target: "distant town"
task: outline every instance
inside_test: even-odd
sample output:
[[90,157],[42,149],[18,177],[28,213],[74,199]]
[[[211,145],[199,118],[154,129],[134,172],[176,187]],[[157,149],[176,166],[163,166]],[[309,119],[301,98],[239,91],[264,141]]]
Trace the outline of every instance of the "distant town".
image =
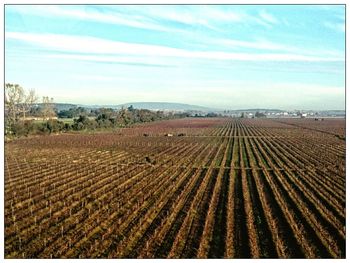
[[257,117],[259,118],[263,117],[270,118],[324,118],[330,117],[335,118],[345,118],[345,111],[341,110],[329,110],[325,111],[305,110],[298,110],[286,111],[280,110],[258,109],[249,109],[247,110],[241,110],[225,111],[221,114],[224,116],[237,117],[253,118]]

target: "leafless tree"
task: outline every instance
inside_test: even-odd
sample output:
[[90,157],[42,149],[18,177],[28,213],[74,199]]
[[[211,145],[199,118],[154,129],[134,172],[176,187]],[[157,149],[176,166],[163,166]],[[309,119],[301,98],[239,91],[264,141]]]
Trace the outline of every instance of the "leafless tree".
[[8,120],[12,123],[17,122],[21,114],[25,121],[26,114],[37,100],[37,96],[34,90],[32,89],[28,91],[28,95],[26,92],[20,85],[7,83],[5,85],[5,107],[6,113]]
[[46,96],[44,96],[43,99],[42,103],[43,103],[42,111],[42,115],[44,120],[51,119],[51,118],[56,116],[56,114],[54,110],[54,105],[53,98],[50,98]]
[[25,97],[24,101],[21,104],[21,111],[23,115],[22,114],[24,121],[26,117],[26,113],[30,111],[30,110],[33,106],[33,105],[38,99],[38,98],[34,90],[32,89],[31,89]]
[[14,84],[6,83],[5,86],[5,120],[6,120],[8,124],[12,124],[18,121],[19,116],[21,111],[21,103],[23,103],[25,97],[25,93],[23,88],[19,85],[18,84]]

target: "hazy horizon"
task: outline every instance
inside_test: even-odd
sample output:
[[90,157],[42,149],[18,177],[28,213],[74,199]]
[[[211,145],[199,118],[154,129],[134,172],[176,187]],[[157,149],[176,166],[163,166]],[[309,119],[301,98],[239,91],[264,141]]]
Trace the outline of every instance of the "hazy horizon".
[[227,6],[213,5],[144,5],[140,6],[124,5],[81,5],[77,6],[47,5],[5,5],[5,81],[19,84],[26,89],[35,89],[39,96],[54,97],[54,102],[91,105],[114,105],[135,102],[166,102],[181,103],[219,109],[268,108],[288,110],[298,109],[331,110],[345,110],[345,5],[231,5]]
[[[207,108],[211,110],[216,110],[220,111],[229,110],[235,111],[236,110],[242,110],[261,109],[274,110],[299,111],[297,110],[306,111],[345,111],[345,109],[333,108],[326,109],[306,108],[294,108],[286,109],[288,108],[283,108],[263,107],[265,106],[260,107],[240,108],[233,108],[213,107],[209,107],[198,104],[191,104],[179,102],[159,101],[135,101],[119,103],[103,104],[90,104],[78,103],[70,102],[54,101],[54,103],[61,104],[70,104],[78,106],[118,106],[128,104],[134,104],[138,103],[145,104],[154,104],[152,103],[166,104],[170,103],[171,104],[182,104],[192,106]],[[41,103],[39,100],[37,104]]]

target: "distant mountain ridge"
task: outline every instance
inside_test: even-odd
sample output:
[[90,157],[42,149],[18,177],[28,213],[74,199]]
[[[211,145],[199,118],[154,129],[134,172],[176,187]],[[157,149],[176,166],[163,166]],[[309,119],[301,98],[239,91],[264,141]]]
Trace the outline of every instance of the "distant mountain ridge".
[[[53,105],[55,109],[59,111],[63,110],[67,110],[71,108],[81,107],[90,109],[101,108],[108,108],[117,109],[126,108],[132,105],[136,109],[162,110],[187,111],[202,111],[206,112],[211,111],[219,111],[219,109],[211,108],[202,106],[186,104],[182,103],[160,102],[132,102],[128,103],[113,105],[85,105],[81,104],[61,103],[54,103]],[[40,107],[42,106],[42,103],[35,104]]]
[[133,102],[129,103],[126,103],[118,105],[116,105],[117,108],[128,107],[132,105],[134,108],[139,109],[160,110],[175,110],[182,111],[180,110],[195,111],[216,111],[217,109],[195,105],[185,104],[181,103],[161,102]]

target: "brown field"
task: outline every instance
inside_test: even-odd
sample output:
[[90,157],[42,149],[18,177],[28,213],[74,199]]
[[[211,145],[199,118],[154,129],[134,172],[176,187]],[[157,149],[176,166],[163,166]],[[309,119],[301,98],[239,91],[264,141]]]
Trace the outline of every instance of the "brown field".
[[22,139],[5,144],[5,258],[345,258],[345,119],[327,119],[320,121],[309,119],[260,119],[198,118],[158,122],[101,134],[69,134]]

